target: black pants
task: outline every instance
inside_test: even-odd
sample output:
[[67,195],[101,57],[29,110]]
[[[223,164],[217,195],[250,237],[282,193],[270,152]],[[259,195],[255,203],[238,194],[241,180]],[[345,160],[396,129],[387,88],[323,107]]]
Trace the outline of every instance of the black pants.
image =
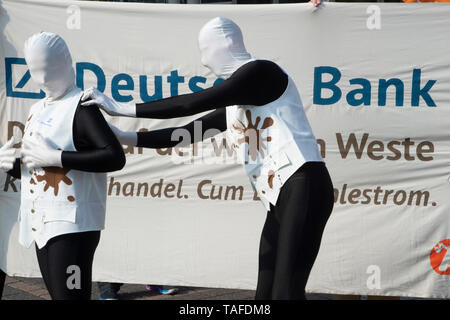
[[268,213],[263,230],[260,244],[258,281],[256,293],[256,299],[299,300],[305,299],[305,287],[311,270],[318,253],[324,228],[334,206],[334,194],[331,180],[324,163],[318,162],[308,162],[293,174],[282,187],[275,207],[271,205],[271,209]]
[[0,272],[0,300],[1,300],[3,292],[5,280],[6,275],[1,269]]
[[94,254],[100,239],[100,231],[85,232],[66,234],[58,236],[49,240],[47,244],[41,249],[36,248],[36,251],[39,265],[45,284],[53,300],[88,300],[91,298],[92,284],[92,267]]

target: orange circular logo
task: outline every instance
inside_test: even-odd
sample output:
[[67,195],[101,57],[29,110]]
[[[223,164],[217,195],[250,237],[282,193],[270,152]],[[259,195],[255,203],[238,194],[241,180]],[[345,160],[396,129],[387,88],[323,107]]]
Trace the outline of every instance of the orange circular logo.
[[435,272],[441,275],[450,275],[450,239],[445,239],[436,244],[433,248],[430,254],[430,261],[431,265]]

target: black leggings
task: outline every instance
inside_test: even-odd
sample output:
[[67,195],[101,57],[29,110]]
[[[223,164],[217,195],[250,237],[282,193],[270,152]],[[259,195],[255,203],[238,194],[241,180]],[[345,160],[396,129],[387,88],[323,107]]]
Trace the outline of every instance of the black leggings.
[[1,270],[0,271],[0,300],[1,300],[3,292],[4,285],[5,281],[6,274]]
[[45,284],[53,300],[88,300],[91,298],[92,274],[92,267],[94,254],[100,239],[100,231],[85,232],[66,234],[58,236],[49,240],[47,244],[41,249],[36,248],[36,251],[39,265]]
[[311,270],[318,253],[324,228],[334,206],[334,194],[331,180],[325,164],[320,162],[308,162],[293,174],[282,187],[276,206],[271,205],[263,230],[260,244],[258,281],[256,293],[256,299],[263,300],[275,299],[280,300],[305,300],[305,287]]

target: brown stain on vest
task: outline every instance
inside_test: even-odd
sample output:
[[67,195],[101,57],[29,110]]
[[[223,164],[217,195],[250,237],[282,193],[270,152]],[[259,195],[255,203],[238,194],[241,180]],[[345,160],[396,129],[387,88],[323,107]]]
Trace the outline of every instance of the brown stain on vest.
[[273,119],[269,117],[265,118],[260,128],[258,128],[262,117],[257,116],[254,124],[252,120],[251,111],[247,110],[245,114],[247,119],[248,125],[246,125],[242,122],[238,120],[237,122],[233,124],[233,128],[240,134],[244,136],[244,137],[238,139],[239,144],[247,143],[249,147],[248,149],[248,153],[252,160],[255,161],[260,153],[263,159],[265,155],[264,151],[268,148],[266,144],[272,140],[272,137],[268,136],[266,139],[262,137],[264,130],[273,125],[274,121]]
[[275,176],[275,172],[271,170],[268,173],[268,184],[271,189],[273,188],[273,180]]
[[59,190],[59,183],[63,182],[68,185],[72,185],[72,180],[65,175],[70,171],[70,169],[54,167],[47,167],[43,169],[45,174],[41,175],[34,175],[39,183],[43,181],[46,183],[44,187],[44,193],[51,187],[53,188],[55,196],[58,196]]

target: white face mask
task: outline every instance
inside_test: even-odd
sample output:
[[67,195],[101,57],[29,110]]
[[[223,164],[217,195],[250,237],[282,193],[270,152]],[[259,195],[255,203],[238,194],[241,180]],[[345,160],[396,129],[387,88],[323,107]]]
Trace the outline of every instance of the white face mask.
[[72,63],[72,59],[68,48],[64,40],[59,36],[55,34],[47,32],[41,32],[32,36],[25,42],[24,51],[26,61],[32,78],[46,94],[47,100],[56,100],[61,97],[71,89],[75,87],[75,75]]
[[198,43],[201,55],[201,63],[208,68],[217,76],[226,79],[241,66],[246,63],[251,59],[251,55],[247,51],[244,44],[242,33],[238,25],[226,18],[218,17],[206,23],[199,32]]

